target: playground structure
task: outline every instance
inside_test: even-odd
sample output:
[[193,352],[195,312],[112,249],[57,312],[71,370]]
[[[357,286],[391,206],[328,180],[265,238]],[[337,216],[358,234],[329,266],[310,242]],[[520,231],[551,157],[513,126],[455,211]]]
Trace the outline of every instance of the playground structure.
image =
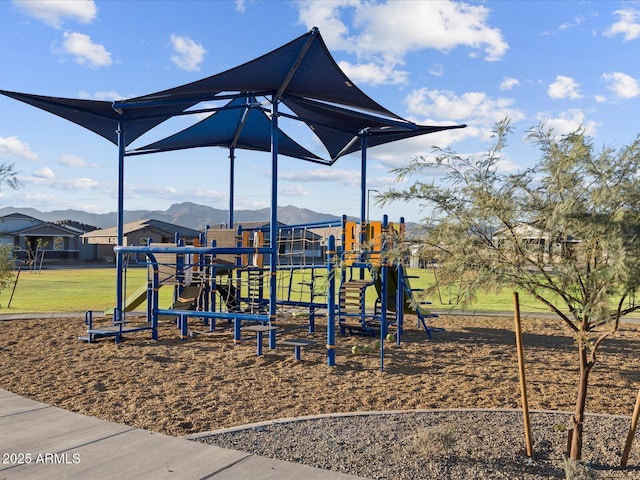
[[[275,265],[276,278],[276,315],[270,315],[271,248],[268,243],[270,226],[234,230],[208,228],[192,246],[184,246],[183,240],[178,238],[171,244],[151,244],[145,247],[116,247],[130,256],[144,257],[148,266],[148,283],[127,297],[123,311],[123,320],[106,328],[93,328],[91,313],[87,313],[88,335],[82,339],[90,341],[102,337],[113,336],[117,341],[128,332],[150,330],[152,339],[157,339],[161,321],[174,321],[184,338],[188,337],[195,320],[200,320],[208,332],[216,331],[221,322],[233,325],[233,341],[241,344],[243,330],[254,330],[257,336],[268,333],[270,348],[276,348],[276,336],[284,331],[277,326],[282,318],[291,315],[307,318],[306,330],[314,334],[316,317],[321,314],[327,318],[327,356],[330,360],[335,350],[336,325],[342,335],[360,334],[380,337],[382,345],[391,329],[395,329],[394,342],[401,343],[405,313],[414,314],[430,339],[434,329],[426,321],[437,316],[428,311],[415,298],[402,260],[389,261],[386,254],[404,241],[404,220],[395,225],[386,220],[362,225],[343,217],[340,221],[277,227]],[[147,306],[145,323],[136,325],[127,321],[127,314],[146,302]],[[165,309],[159,303],[158,291],[167,284],[173,288],[173,303]],[[284,343],[295,347],[295,357],[300,359],[300,349],[309,344],[305,339],[292,339]],[[371,287],[375,300],[374,305],[367,301],[366,293]],[[262,351],[258,340],[258,353]]]
[[[310,326],[319,304],[327,308],[327,363],[335,365],[335,319],[360,320],[361,332],[368,333],[378,321],[383,346],[390,313],[401,334],[404,308],[394,308],[389,302],[389,262],[385,257],[388,223],[383,219],[379,260],[375,260],[373,250],[365,248],[369,226],[366,210],[367,190],[366,182],[367,150],[372,147],[436,132],[461,128],[466,125],[418,125],[402,118],[371,99],[346,76],[330,53],[317,28],[262,56],[231,69],[194,82],[142,96],[110,102],[95,100],[61,98],[0,90],[0,94],[32,105],[84,127],[116,145],[118,166],[116,274],[116,295],[111,334],[117,339],[128,330],[124,283],[126,254],[144,255],[151,271],[146,291],[148,329],[156,339],[158,317],[176,317],[184,334],[187,330],[188,318],[196,316],[213,324],[218,320],[235,321],[235,340],[240,341],[241,323],[251,321],[269,328],[270,347],[274,348],[276,332],[270,325],[277,320],[277,309],[284,305],[292,307],[298,299],[278,297],[278,278],[286,268],[277,266],[288,245],[297,238],[295,233],[280,242],[277,208],[279,154],[329,167],[343,156],[360,152],[360,231],[350,236],[357,248],[346,247],[347,233],[341,233],[338,250],[335,235],[324,236],[327,240],[322,260],[318,257],[311,268],[312,275],[304,282],[291,281],[288,293],[305,284],[313,293],[308,302]],[[163,246],[129,247],[124,245],[124,218],[125,160],[128,156],[210,146],[225,147],[229,152],[229,225],[233,225],[235,153],[237,148],[270,153],[271,206],[268,231],[255,231],[246,238],[241,235],[234,246],[209,245],[205,236],[199,246]],[[357,280],[364,280],[366,268],[379,272],[380,306],[378,313],[350,312],[336,304],[336,276],[340,281],[358,269]],[[181,132],[138,148],[131,148],[130,144],[171,117],[210,114]],[[161,285],[159,269],[164,254],[174,257],[175,296],[174,309],[159,309],[157,292]],[[324,157],[309,151],[282,131],[278,123],[281,118],[307,127],[325,149]],[[405,305],[406,281],[403,265],[399,264],[395,270],[398,276],[396,305]],[[315,292],[321,270],[327,281],[326,303],[321,303]],[[202,290],[187,290],[187,275],[194,274],[190,280],[199,279]],[[92,314],[88,311],[89,340],[101,335],[93,329]],[[287,268],[293,273],[301,269],[294,263]],[[294,262],[297,256],[290,249],[289,261]],[[381,368],[385,352],[381,347]],[[228,254],[231,260],[222,262]]]

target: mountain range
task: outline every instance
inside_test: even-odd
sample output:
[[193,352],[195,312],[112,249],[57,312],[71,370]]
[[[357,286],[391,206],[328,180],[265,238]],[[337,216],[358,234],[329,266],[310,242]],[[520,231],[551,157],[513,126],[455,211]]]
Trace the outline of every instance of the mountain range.
[[[154,219],[202,231],[206,225],[217,225],[228,221],[228,211],[188,202],[171,205],[166,211],[154,210],[133,210],[124,212],[124,223],[146,219]],[[68,220],[100,228],[115,227],[117,219],[117,213],[96,214],[72,209],[43,212],[33,208],[3,207],[0,211],[0,216],[18,213],[26,215],[48,222],[56,222]],[[292,206],[278,207],[278,221],[290,225],[322,222],[341,219],[341,217],[317,212]],[[234,212],[234,219],[236,223],[244,222],[263,221],[268,222],[270,218],[270,208],[254,210],[238,210]]]

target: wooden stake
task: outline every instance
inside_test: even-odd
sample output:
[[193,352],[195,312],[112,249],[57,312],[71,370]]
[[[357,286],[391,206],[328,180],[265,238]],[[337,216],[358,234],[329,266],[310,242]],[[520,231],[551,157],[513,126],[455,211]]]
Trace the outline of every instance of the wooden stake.
[[516,338],[516,343],[518,360],[523,413],[527,456],[533,457],[533,449],[531,435],[529,411],[524,364],[524,358],[522,344],[521,322],[519,304],[519,297],[517,292],[514,292],[514,314]]
[[640,414],[640,390],[639,390],[634,409],[632,417],[631,424],[627,437],[625,445],[623,454],[621,460],[621,467],[626,467],[628,459],[633,442],[638,421]]
[[14,295],[19,278],[21,269],[21,267],[22,266],[18,265],[18,269],[11,295],[8,303],[7,308],[10,308],[11,303]]

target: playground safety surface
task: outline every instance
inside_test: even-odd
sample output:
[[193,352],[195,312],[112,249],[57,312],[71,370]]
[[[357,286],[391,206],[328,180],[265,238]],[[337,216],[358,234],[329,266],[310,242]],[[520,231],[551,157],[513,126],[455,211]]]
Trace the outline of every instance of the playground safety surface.
[[[175,327],[163,327],[158,341],[153,342],[145,332],[128,336],[118,346],[109,338],[89,345],[76,340],[85,328],[80,317],[43,316],[39,318],[0,321],[0,365],[0,387],[45,404],[94,417],[131,426],[125,429],[144,429],[150,438],[173,437],[282,418],[329,413],[447,408],[519,408],[519,390],[512,317],[446,315],[434,320],[434,326],[446,328],[430,341],[409,317],[403,344],[385,348],[385,371],[380,373],[378,353],[351,355],[351,345],[374,343],[371,337],[337,337],[337,367],[327,367],[321,319],[315,334],[307,336],[316,342],[303,350],[301,361],[294,361],[292,348],[264,349],[264,355],[257,358],[255,336],[234,348],[230,330],[198,335],[181,340]],[[575,344],[558,320],[526,318],[522,320],[530,408],[541,410],[572,411],[577,380]],[[640,325],[624,323],[617,334],[603,343],[596,368],[590,380],[588,412],[630,416],[637,396],[640,366]],[[303,337],[302,330],[278,338]],[[21,431],[14,423],[0,432]],[[130,458],[145,459],[146,449]]]

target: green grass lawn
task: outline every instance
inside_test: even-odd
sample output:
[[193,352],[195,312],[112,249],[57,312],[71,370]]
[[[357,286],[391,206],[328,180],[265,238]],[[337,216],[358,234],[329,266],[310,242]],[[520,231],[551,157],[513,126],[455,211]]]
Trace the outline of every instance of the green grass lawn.
[[[115,268],[75,268],[71,269],[45,269],[39,272],[21,270],[12,299],[13,282],[0,293],[0,313],[49,312],[80,312],[88,310],[96,310],[101,311],[113,307],[115,302]],[[479,296],[477,301],[465,309],[480,311],[513,311],[513,294],[510,290],[499,293],[488,293]],[[146,282],[146,268],[134,268],[127,271],[125,282],[128,296]],[[433,282],[433,272],[429,270],[413,269],[408,274],[419,277],[410,279],[413,289],[423,288]],[[454,305],[456,295],[441,291],[439,295],[429,299],[433,304],[434,309],[458,308]],[[542,305],[536,302],[526,295],[520,294],[521,312],[546,312]],[[308,273],[298,272],[291,282],[293,289],[304,291],[303,284],[311,278]],[[170,288],[160,289],[160,307],[170,306],[172,292]],[[371,307],[375,300],[375,289],[368,288],[367,302]],[[299,296],[296,292],[292,299],[308,299],[308,294],[303,293]],[[279,288],[278,297],[283,298],[283,289]],[[288,286],[289,282],[288,277],[284,279]],[[319,278],[318,284],[325,283]]]
[[[90,310],[102,310],[113,307],[115,302],[115,268],[74,268],[72,269],[44,269],[39,272],[24,270],[20,272],[19,278],[12,298],[13,282],[0,293],[0,313],[43,312],[74,312]],[[126,280],[126,288],[128,294],[132,292],[146,282],[146,269],[142,268],[128,269]]]

